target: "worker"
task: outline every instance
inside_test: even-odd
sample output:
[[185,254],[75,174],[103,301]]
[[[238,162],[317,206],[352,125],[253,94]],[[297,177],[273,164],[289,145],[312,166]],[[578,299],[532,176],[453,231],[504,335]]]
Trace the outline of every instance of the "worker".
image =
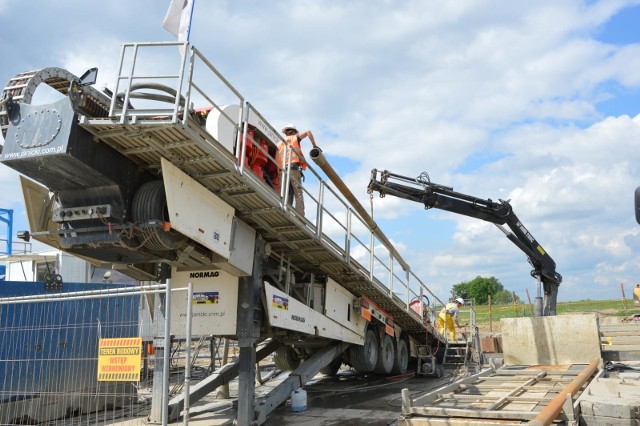
[[[317,147],[313,134],[308,130],[300,133],[294,124],[288,124],[281,130],[285,135],[285,142],[279,141],[276,157],[276,161],[280,167],[285,168],[287,159],[286,156],[290,155],[290,160],[288,165],[290,166],[290,183],[288,204],[293,204],[293,199],[295,199],[295,208],[303,217],[305,212],[302,186],[303,172],[308,167],[301,149],[300,141],[308,137],[314,148]],[[289,148],[290,154],[287,153],[287,147]]]
[[456,334],[455,327],[461,328],[458,319],[460,306],[461,308],[464,304],[464,300],[461,298],[457,298],[452,302],[448,303],[441,311],[438,318],[438,322],[441,328],[440,333],[444,336],[445,328],[445,324],[450,333],[450,339],[455,342],[456,338]]
[[633,295],[634,305],[640,307],[640,284],[636,284],[636,287],[634,288]]

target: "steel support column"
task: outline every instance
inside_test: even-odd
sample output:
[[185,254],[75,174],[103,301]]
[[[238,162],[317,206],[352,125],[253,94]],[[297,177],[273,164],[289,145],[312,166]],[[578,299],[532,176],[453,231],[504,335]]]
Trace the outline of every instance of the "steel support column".
[[255,388],[256,366],[256,345],[260,334],[261,316],[258,309],[262,287],[262,271],[265,248],[264,240],[258,235],[256,240],[252,276],[239,278],[237,333],[239,348],[239,379],[237,425],[242,426],[250,426],[255,419]]

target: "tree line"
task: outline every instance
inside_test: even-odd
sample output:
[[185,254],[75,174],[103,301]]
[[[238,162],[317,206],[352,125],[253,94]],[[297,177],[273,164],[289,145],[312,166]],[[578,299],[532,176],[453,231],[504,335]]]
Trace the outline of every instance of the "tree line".
[[[495,277],[484,277],[479,276],[469,281],[456,283],[452,288],[452,294],[456,297],[461,297],[466,300],[473,299],[475,305],[484,305],[488,304],[489,295],[493,304],[506,304],[513,303],[513,293],[504,287],[502,283]],[[516,301],[520,303],[520,299],[516,296]]]

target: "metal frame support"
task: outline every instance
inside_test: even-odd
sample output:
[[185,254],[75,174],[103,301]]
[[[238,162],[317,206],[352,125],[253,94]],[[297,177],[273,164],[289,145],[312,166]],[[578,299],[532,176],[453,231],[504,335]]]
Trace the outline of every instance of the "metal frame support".
[[237,333],[239,349],[239,379],[237,419],[236,424],[240,426],[248,426],[252,424],[255,416],[255,388],[256,366],[256,345],[260,335],[261,319],[256,310],[261,299],[262,287],[262,273],[265,248],[265,242],[259,234],[256,240],[252,275],[248,277],[241,277],[239,281]]
[[[193,403],[201,399],[219,387],[229,383],[237,376],[240,368],[239,361],[224,365],[207,378],[190,387],[189,401]],[[180,394],[169,401],[169,419],[173,421],[178,419],[184,406],[184,395]],[[259,361],[265,358],[274,352],[282,343],[278,341],[271,341],[263,347],[258,350],[256,354],[256,360]]]
[[168,279],[163,301],[160,293],[156,294],[156,298],[155,305],[157,308],[154,320],[158,329],[157,336],[162,332],[163,337],[157,337],[154,340],[154,347],[156,348],[153,381],[152,401],[150,413],[146,422],[156,424],[160,423],[166,426],[168,419],[168,412],[167,408],[169,383],[169,370],[171,341],[170,320],[171,298],[171,280]]
[[541,277],[539,274],[537,277],[537,292],[534,305],[534,315],[535,317],[539,317],[543,316],[543,309],[542,286]]
[[332,343],[328,344],[302,363],[296,370],[292,371],[288,377],[268,394],[256,409],[256,420],[253,424],[261,425],[267,420],[267,416],[282,403],[287,400],[292,392],[300,388],[307,382],[313,378],[321,369],[333,361],[351,345],[345,342]]
[[5,254],[9,256],[12,255],[12,249],[13,241],[12,243],[13,225],[13,209],[6,209],[0,208],[0,222],[7,224],[6,243],[6,249],[4,252],[0,252]]

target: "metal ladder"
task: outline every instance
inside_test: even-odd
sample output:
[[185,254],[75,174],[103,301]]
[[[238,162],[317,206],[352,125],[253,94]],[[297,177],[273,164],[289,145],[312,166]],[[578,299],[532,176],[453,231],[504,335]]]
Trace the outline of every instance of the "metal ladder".
[[451,341],[447,340],[443,360],[443,367],[454,366],[467,366],[469,360],[469,356],[470,342],[466,339],[463,341]]

